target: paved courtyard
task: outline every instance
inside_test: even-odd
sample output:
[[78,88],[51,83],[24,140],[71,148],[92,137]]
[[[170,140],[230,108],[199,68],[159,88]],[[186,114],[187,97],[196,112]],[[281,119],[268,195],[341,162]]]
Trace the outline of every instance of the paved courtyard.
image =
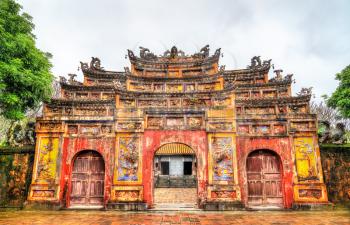
[[106,225],[133,225],[150,224],[173,225],[177,224],[210,225],[246,224],[252,224],[256,225],[263,224],[283,225],[296,224],[300,225],[305,224],[309,225],[313,224],[326,225],[324,224],[350,225],[350,211],[344,210],[342,211],[306,211],[308,212],[282,211],[279,212],[275,211],[270,212],[264,211],[258,212],[254,211],[248,212],[205,212],[201,211],[195,212],[136,212],[96,211],[46,211],[42,212],[34,211],[22,211],[0,212],[0,224],[4,224],[8,225],[13,224],[17,225],[34,224],[45,225],[58,224],[63,225],[84,224],[95,225],[99,224]]

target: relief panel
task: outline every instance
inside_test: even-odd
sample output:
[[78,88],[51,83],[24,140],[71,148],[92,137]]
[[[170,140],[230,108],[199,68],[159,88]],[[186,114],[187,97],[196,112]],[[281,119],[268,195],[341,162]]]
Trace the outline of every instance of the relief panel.
[[209,134],[209,163],[208,167],[209,173],[209,184],[231,184],[235,182],[236,178],[237,177],[233,175],[236,173],[235,168],[236,168],[235,151],[235,146],[234,135],[227,135],[229,136]]
[[183,89],[182,84],[167,84],[166,87],[166,91],[169,92],[182,92]]
[[57,137],[40,137],[39,140],[38,145],[38,149],[36,155],[38,157],[37,160],[35,178],[35,183],[45,183],[52,182],[55,180],[56,176],[56,172],[57,160],[59,149],[59,138]]
[[159,129],[163,128],[164,124],[163,123],[163,118],[161,117],[148,117],[147,120],[147,128],[150,129]]
[[299,182],[308,181],[318,181],[319,179],[318,174],[317,163],[317,159],[314,142],[313,137],[297,137],[299,138],[294,138],[294,145],[296,162],[297,176]]
[[141,164],[141,137],[137,135],[118,134],[117,136],[116,155],[116,164],[114,174],[114,183],[117,184],[129,184],[127,183],[134,184],[132,183],[138,184],[142,182],[142,177],[141,173],[142,169]]
[[143,191],[142,187],[136,186],[120,186],[118,187],[114,187],[112,191],[112,201],[123,202],[131,202],[142,201],[143,199]]

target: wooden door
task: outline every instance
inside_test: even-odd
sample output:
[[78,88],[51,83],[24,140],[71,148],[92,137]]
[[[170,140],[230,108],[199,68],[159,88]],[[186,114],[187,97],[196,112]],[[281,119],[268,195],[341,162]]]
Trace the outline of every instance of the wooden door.
[[103,159],[97,152],[91,151],[84,151],[77,156],[74,162],[72,174],[72,184],[70,197],[71,205],[82,205],[86,206],[93,205],[103,205],[104,189],[104,163]]
[[272,205],[283,206],[283,197],[281,189],[281,164],[279,158],[275,153],[268,151],[259,150],[249,155],[247,159],[247,172],[248,194],[248,204],[251,206],[265,206]]

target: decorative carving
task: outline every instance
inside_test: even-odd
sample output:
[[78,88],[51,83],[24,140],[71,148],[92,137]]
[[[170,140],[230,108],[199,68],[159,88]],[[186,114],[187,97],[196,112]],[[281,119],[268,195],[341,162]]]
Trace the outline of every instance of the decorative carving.
[[117,128],[119,130],[138,130],[142,128],[142,123],[140,122],[119,122]]
[[216,199],[234,199],[238,196],[237,195],[235,190],[224,190],[220,191],[213,191],[209,192],[211,193],[211,198]]
[[171,118],[166,118],[166,123],[167,127],[178,128],[179,128],[183,127],[184,123],[184,118],[182,117],[176,118],[178,117],[169,117]]
[[303,88],[295,95],[300,96],[305,96],[312,95],[312,91],[313,87],[308,87],[310,88]]
[[296,158],[296,163],[298,180],[301,181],[309,181],[311,180],[315,181],[319,180],[318,175],[317,165],[317,161],[313,139],[312,137],[304,137],[306,138],[299,137],[301,138],[296,138],[294,139],[294,143]]
[[163,127],[163,121],[162,117],[148,117],[147,122],[147,127],[150,128],[154,128],[158,129]]
[[67,83],[67,79],[63,76],[59,76],[59,79],[60,83]]
[[238,132],[241,134],[249,134],[249,125],[239,125],[238,128]]
[[198,58],[207,58],[209,55],[209,50],[210,52],[209,45],[206,45],[202,48],[201,48],[199,53],[195,53],[193,56],[193,57]]
[[140,168],[139,167],[139,137],[135,136],[132,136],[128,137],[119,137],[118,139],[119,145],[118,152],[117,169],[118,173],[117,177],[117,181],[138,181],[139,179],[138,172]]
[[172,107],[181,107],[181,99],[170,99],[169,102],[169,106]]
[[108,134],[112,133],[112,126],[101,126],[101,130],[103,134]]
[[120,99],[120,105],[124,107],[134,107],[135,105],[135,100],[131,99]]
[[254,125],[253,128],[255,134],[259,134],[260,135],[265,134],[269,134],[270,132],[270,126],[268,125]]
[[251,65],[247,67],[251,69],[261,66],[261,61],[260,56],[254,56],[251,60]]
[[129,67],[124,67],[124,70],[126,74],[131,74],[130,69]]
[[55,191],[53,190],[33,190],[32,195],[32,197],[41,198],[53,198],[54,196]]
[[76,81],[75,78],[76,77],[78,76],[75,74],[68,74],[69,78],[70,77],[68,81],[69,81],[69,84],[76,85],[74,84],[78,84],[80,83]]
[[78,126],[76,125],[68,125],[68,134],[77,134],[78,132]]
[[126,88],[126,87],[125,83],[123,83],[119,80],[114,80],[113,83],[114,88],[118,90],[125,90]]
[[299,189],[299,197],[306,198],[317,199],[321,199],[322,197],[322,190],[318,189]]
[[216,49],[216,50],[214,54],[215,57],[219,57],[221,53],[221,48],[220,48]]
[[140,200],[139,193],[141,191],[137,190],[115,190],[115,196],[116,200],[124,202],[123,201],[131,202],[129,201],[136,201]]
[[101,67],[101,63],[100,59],[96,57],[92,57],[90,64],[90,69],[98,70],[103,71],[104,71],[103,67]]
[[128,50],[128,56],[130,60],[135,60],[136,58],[136,57],[133,52],[134,51],[132,51],[128,49],[127,52]]
[[41,138],[39,144],[39,149],[38,151],[39,155],[36,178],[40,180],[42,180],[51,181],[55,179],[56,175],[56,166],[57,156],[58,152],[59,138],[45,137],[46,138]]
[[278,124],[273,126],[274,134],[285,134],[286,130],[286,129],[285,125],[281,124]]
[[227,181],[232,182],[233,180],[233,161],[232,157],[233,151],[232,141],[232,137],[212,137],[212,141],[211,145],[212,149],[213,167],[213,180],[216,181]]
[[88,63],[86,63],[80,62],[81,66],[81,68],[84,72],[84,70],[88,70],[89,68],[89,67]]
[[99,129],[100,131],[99,127],[95,126],[81,126],[80,129],[80,133],[86,135],[95,135],[99,134]]
[[151,51],[147,48],[141,47],[140,45],[139,49],[140,47],[140,58],[148,60],[156,60],[157,58],[157,56],[150,52]]
[[189,117],[187,118],[188,122],[188,125],[192,128],[200,128],[202,125],[202,118],[198,117]]
[[232,122],[210,122],[209,125],[209,130],[218,131],[232,131],[234,127],[233,126]]

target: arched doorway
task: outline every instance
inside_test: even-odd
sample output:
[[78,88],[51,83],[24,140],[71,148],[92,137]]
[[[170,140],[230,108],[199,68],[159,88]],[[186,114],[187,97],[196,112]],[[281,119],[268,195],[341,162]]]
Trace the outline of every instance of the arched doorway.
[[259,206],[274,206],[283,207],[282,181],[282,165],[280,159],[278,155],[272,151],[268,150],[256,150],[248,155],[246,163],[247,175],[248,204],[250,207]]
[[88,150],[78,153],[74,160],[72,171],[71,184],[70,203],[71,207],[103,206],[104,190],[105,167],[103,157],[97,152]]
[[166,208],[170,207],[181,208],[195,208],[197,201],[197,163],[195,153],[189,146],[181,143],[170,143],[162,146],[155,152],[154,161],[154,202],[156,208]]

